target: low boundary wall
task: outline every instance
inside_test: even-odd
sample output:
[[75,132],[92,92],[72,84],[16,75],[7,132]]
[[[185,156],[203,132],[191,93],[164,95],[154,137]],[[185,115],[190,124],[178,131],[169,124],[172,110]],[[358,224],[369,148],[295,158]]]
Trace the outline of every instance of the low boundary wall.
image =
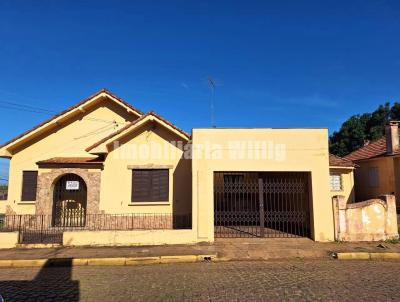
[[386,195],[382,196],[378,199],[373,199],[361,202],[348,204],[345,197],[339,195],[332,198],[333,205],[335,232],[335,240],[344,241],[376,241],[399,238],[398,229],[395,197],[392,195]]
[[153,245],[176,244],[189,244],[198,243],[194,230],[147,230],[125,231],[118,230],[120,231],[65,231],[63,234],[63,246],[126,246]]
[[19,232],[15,231],[13,232],[0,232],[0,249],[13,248],[17,247],[18,241]]

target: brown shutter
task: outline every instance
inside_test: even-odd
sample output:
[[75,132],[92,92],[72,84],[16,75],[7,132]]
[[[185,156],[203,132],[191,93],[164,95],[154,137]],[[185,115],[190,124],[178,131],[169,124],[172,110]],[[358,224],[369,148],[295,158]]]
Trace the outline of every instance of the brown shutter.
[[37,180],[38,172],[36,171],[23,171],[22,193],[21,201],[35,201],[36,199],[37,184]]
[[149,201],[149,199],[151,184],[150,170],[132,170],[132,202],[138,202]]
[[147,202],[168,201],[169,185],[169,171],[166,169],[161,169],[159,170],[156,169],[152,170],[132,170],[132,195],[131,202]]
[[169,171],[165,169],[161,170],[153,170],[152,177],[152,201],[168,201],[169,183]]

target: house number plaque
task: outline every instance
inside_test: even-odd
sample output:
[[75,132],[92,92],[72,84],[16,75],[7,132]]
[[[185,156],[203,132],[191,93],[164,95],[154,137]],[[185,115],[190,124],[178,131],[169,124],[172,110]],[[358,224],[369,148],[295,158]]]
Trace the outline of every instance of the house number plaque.
[[79,181],[67,181],[66,184],[66,190],[79,190]]

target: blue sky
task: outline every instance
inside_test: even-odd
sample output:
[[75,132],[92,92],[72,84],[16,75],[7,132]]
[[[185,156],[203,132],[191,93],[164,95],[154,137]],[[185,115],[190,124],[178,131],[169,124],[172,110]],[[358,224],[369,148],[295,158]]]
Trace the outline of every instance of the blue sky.
[[[210,91],[206,80],[211,75],[218,83],[215,96],[215,116],[217,127],[327,127],[332,132],[348,117],[354,114],[373,110],[383,102],[400,100],[400,3],[396,1],[161,1],[58,1],[3,1],[0,6],[0,101],[20,103],[60,111],[102,88],[107,88],[143,111],[154,110],[186,130],[196,127],[210,127]],[[37,124],[48,116],[42,114],[5,109],[0,103],[1,117],[0,144]],[[7,161],[1,160],[0,165],[0,178],[7,178]]]

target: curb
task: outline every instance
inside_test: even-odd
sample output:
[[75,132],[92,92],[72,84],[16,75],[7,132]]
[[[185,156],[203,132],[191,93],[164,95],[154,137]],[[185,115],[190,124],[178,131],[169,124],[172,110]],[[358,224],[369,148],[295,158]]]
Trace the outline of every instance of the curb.
[[332,253],[331,256],[336,259],[341,260],[390,260],[400,260],[400,253],[398,252],[381,252],[383,253],[377,252],[341,252],[337,253]]
[[62,258],[42,259],[20,260],[0,260],[0,267],[59,267],[82,266],[130,266],[139,265],[156,264],[179,263],[208,262],[212,262],[216,257],[215,253],[210,255],[186,255],[166,256],[144,257],[130,257],[108,258]]

